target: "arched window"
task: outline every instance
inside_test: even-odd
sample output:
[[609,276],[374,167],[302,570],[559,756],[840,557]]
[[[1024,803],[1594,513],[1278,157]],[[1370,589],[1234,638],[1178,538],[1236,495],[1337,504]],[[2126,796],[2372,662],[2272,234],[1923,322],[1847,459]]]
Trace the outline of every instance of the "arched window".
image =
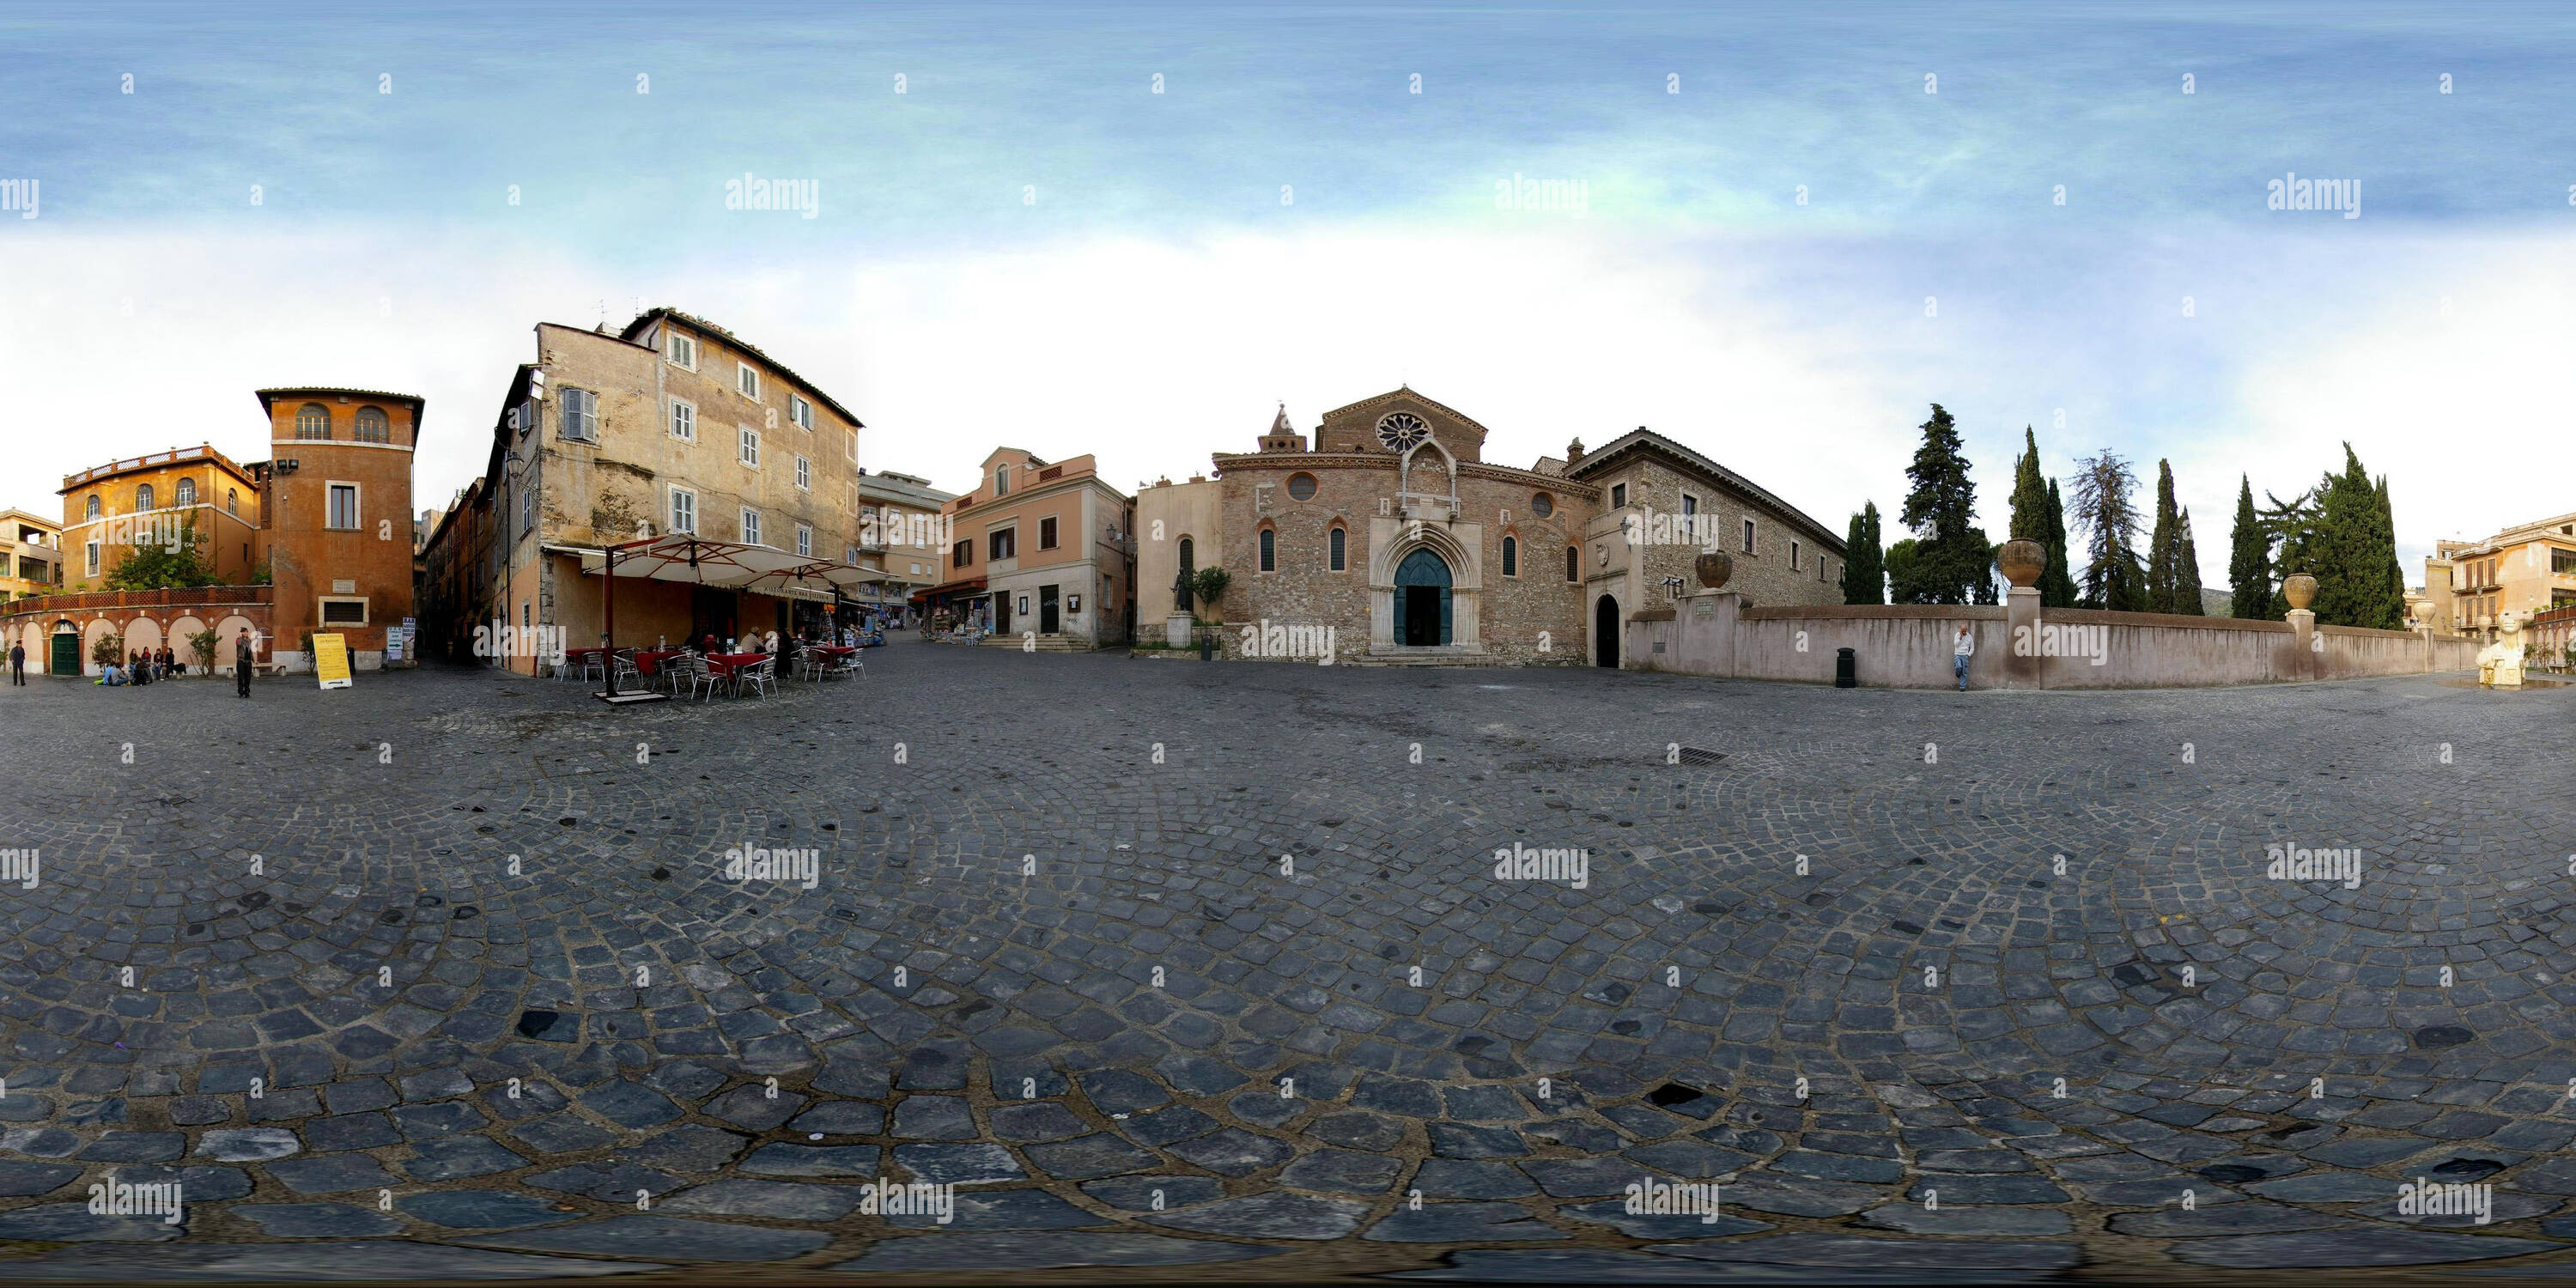
[[1502,560],[1502,575],[1506,577],[1517,577],[1517,542],[1515,537],[1507,535],[1503,538],[1501,550]]
[[1276,530],[1265,528],[1259,532],[1259,570],[1263,572],[1276,572]]
[[134,506],[136,512],[148,511],[155,508],[156,496],[155,490],[151,484],[142,484],[137,487]]
[[1577,582],[1581,580],[1579,547],[1567,546],[1565,553],[1565,579],[1570,582]]
[[1178,542],[1179,576],[1176,580],[1175,609],[1179,611],[1190,611],[1192,607],[1192,593],[1189,586],[1194,577],[1194,541],[1185,535]]
[[390,441],[388,418],[382,408],[367,406],[356,411],[354,423],[354,434],[356,441],[364,442],[385,443]]
[[92,494],[86,499],[85,518],[89,520],[97,520],[101,515],[101,498],[96,494]]
[[308,403],[299,409],[296,420],[296,438],[300,440],[326,440],[330,438],[330,413],[324,405],[317,403]]
[[175,504],[184,507],[196,504],[197,498],[197,488],[195,480],[190,478],[184,478],[178,481],[175,490]]
[[1332,571],[1346,571],[1346,529],[1336,526],[1329,531],[1329,566]]
[[226,509],[229,514],[238,516],[238,490],[233,488],[227,488]]

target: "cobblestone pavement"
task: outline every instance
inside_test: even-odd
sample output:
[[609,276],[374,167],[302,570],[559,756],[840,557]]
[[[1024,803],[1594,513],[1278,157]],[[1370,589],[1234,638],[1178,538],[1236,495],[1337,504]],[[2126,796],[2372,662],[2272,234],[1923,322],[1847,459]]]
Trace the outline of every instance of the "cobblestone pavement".
[[[872,657],[867,680],[755,700],[605,709],[579,688],[459,669],[364,677],[347,693],[266,680],[250,703],[205,680],[116,692],[49,679],[0,694],[13,756],[0,848],[41,851],[36,883],[7,885],[0,942],[0,1277],[672,1277],[1042,1278],[1056,1266],[1116,1280],[1400,1277],[1653,1282],[2217,1277],[2270,1267],[2575,1272],[2576,972],[2576,688],[2493,695],[2437,679],[2112,695],[1845,691],[1574,670],[1361,670],[959,650],[904,641]],[[182,1220],[92,1214],[90,1185],[181,1182]],[[1627,1185],[1720,1180],[1718,1217],[1629,1214]],[[876,1179],[957,1184],[953,1220],[860,1210]],[[2489,1220],[2400,1210],[2415,1180],[2492,1187]],[[2273,846],[2358,853],[2360,881],[2269,879]],[[728,849],[814,851],[814,882],[763,879],[728,880]],[[1582,879],[1498,879],[1494,851],[1585,851]]]

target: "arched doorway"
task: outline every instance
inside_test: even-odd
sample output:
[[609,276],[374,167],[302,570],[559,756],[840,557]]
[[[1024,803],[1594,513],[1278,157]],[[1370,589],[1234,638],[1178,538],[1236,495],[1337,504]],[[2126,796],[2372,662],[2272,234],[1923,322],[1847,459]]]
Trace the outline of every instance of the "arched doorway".
[[78,627],[69,619],[58,621],[54,629],[48,671],[53,675],[78,676],[83,673],[84,661],[82,637]]
[[1598,598],[1594,614],[1593,633],[1597,667],[1616,668],[1620,665],[1619,652],[1619,611],[1617,603],[1611,595],[1605,594]]
[[1399,642],[1408,646],[1442,645],[1452,642],[1451,574],[1447,563],[1429,549],[1417,549],[1406,556],[1398,567],[1394,580]]

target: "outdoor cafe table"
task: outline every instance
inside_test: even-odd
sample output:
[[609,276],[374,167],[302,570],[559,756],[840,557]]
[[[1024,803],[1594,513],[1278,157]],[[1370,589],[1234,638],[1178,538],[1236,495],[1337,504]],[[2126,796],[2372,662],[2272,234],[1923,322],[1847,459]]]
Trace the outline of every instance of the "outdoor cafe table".
[[659,672],[664,661],[684,654],[684,649],[670,648],[672,649],[639,650],[633,655],[638,665],[639,673],[650,676]]
[[770,656],[762,652],[749,652],[726,654],[710,654],[707,659],[710,667],[730,674],[734,670],[756,665],[766,660]]

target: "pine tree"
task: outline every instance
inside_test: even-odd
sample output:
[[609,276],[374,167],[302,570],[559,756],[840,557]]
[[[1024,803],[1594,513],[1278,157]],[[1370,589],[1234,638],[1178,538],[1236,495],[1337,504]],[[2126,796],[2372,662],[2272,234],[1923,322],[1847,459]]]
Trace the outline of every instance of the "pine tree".
[[1925,437],[1907,471],[1913,485],[1900,518],[1918,537],[1909,591],[1899,591],[1897,602],[1969,604],[1981,582],[1991,582],[1993,549],[1974,525],[1974,486],[1951,415],[1935,402],[1930,419],[1921,426]]
[[2240,475],[2240,497],[2234,521],[2233,542],[2229,571],[2233,617],[2245,620],[2270,620],[2274,593],[2272,584],[2271,539],[2256,511],[2250,488],[2250,477]]
[[2188,509],[2182,509],[2179,515],[2179,538],[2172,612],[2188,616],[2205,616],[2197,552]]
[[1867,502],[1863,511],[1853,515],[1848,529],[1846,556],[1842,582],[1846,604],[1885,604],[1885,556],[1880,544],[1880,516],[1873,502]]
[[2175,594],[2179,546],[2178,515],[2169,460],[2160,460],[2154,527],[2149,540],[2148,567],[2145,588],[2145,612],[2176,613]]
[[2055,479],[2049,479],[2047,487],[2047,535],[2044,539],[2049,548],[2048,563],[2040,583],[2043,607],[2071,608],[2075,606],[2078,596],[2071,570],[2065,512],[2059,485]]
[[2080,460],[2074,490],[2074,516],[2088,530],[2088,565],[2084,576],[2082,606],[2117,611],[2140,611],[2145,599],[2145,574],[2135,550],[2140,519],[2132,499],[2138,483],[2127,462],[2107,447],[2094,456]]

